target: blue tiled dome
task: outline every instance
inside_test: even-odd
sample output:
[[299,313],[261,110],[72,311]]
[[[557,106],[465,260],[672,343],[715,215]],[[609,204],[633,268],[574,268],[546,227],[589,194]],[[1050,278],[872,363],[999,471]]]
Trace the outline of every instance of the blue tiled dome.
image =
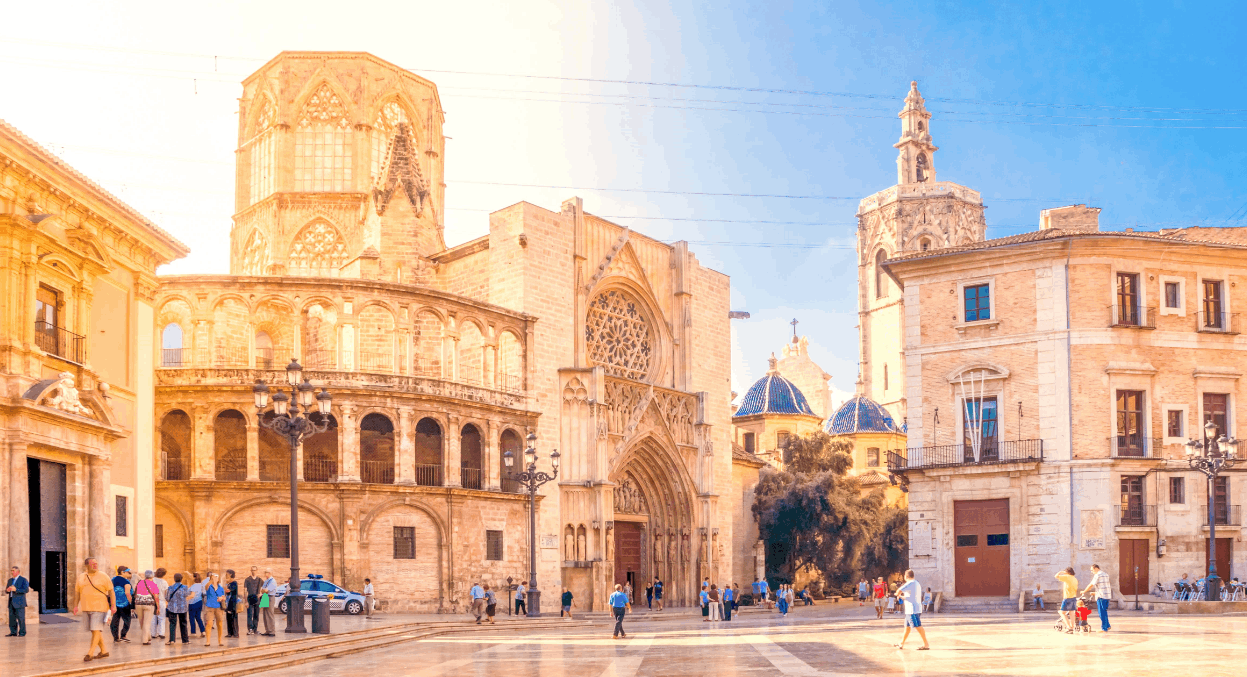
[[766,375],[752,385],[741,400],[741,405],[733,416],[744,416],[758,414],[772,414],[815,415],[802,392],[792,383],[778,374],[775,368],[775,359],[771,357],[771,368]]
[[896,433],[903,432],[884,408],[873,400],[859,395],[849,400],[832,415],[824,425],[824,431],[833,435],[864,432],[885,433]]

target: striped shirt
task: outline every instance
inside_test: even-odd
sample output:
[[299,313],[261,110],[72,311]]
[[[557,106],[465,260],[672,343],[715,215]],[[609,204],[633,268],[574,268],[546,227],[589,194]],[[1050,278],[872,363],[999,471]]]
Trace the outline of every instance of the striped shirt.
[[1111,599],[1111,590],[1109,578],[1107,573],[1101,570],[1096,572],[1093,576],[1092,583],[1095,587],[1095,591],[1097,599],[1103,599],[1107,600]]

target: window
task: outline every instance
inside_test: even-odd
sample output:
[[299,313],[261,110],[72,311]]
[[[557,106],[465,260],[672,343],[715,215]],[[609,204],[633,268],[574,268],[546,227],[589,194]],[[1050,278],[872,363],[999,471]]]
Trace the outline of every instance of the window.
[[875,278],[876,298],[885,298],[888,294],[887,284],[884,271],[883,264],[887,257],[885,251],[881,249],[877,251],[875,258]]
[[788,446],[790,438],[790,433],[786,431],[778,431],[776,439],[776,448],[781,450],[786,448]]
[[971,462],[995,460],[998,456],[997,401],[995,397],[969,399],[965,402],[963,423],[964,461]]
[[986,283],[964,287],[965,311],[965,322],[971,322],[991,319],[990,302],[990,285]]
[[1214,510],[1216,517],[1216,524],[1229,524],[1229,510],[1228,501],[1229,497],[1228,484],[1228,477],[1223,475],[1215,478],[1213,491],[1214,495]]
[[255,335],[254,345],[255,347],[255,367],[258,369],[273,369],[274,350],[272,339],[268,333],[264,331],[258,331]]
[[755,433],[749,432],[744,434],[744,447],[746,452],[751,453],[755,453],[756,446],[755,445]]
[[354,141],[351,123],[345,107],[328,84],[322,84],[319,88],[306,102],[297,122],[295,134],[295,190],[316,192],[327,191],[336,192],[350,190],[352,186],[353,154]]
[[978,536],[975,534],[971,534],[967,535],[960,535],[956,536],[956,547],[976,547],[978,544]]
[[1169,477],[1169,504],[1185,504],[1185,485],[1184,478],[1180,477]]
[[[1210,421],[1217,427],[1213,437],[1214,439],[1223,435],[1229,436],[1227,411],[1229,398],[1228,394],[1204,393],[1203,400],[1204,424]],[[1204,433],[1199,431],[1201,435]]]
[[281,559],[290,557],[290,536],[289,525],[267,525],[266,542],[266,557],[272,559]]
[[179,367],[183,365],[182,347],[183,343],[183,331],[179,324],[170,323],[162,330],[162,350],[161,367]]
[[928,162],[925,153],[919,153],[916,163],[916,180],[919,182],[925,182],[928,168]]
[[59,293],[47,287],[39,286],[36,293],[35,333],[36,345],[48,354],[61,355],[58,327],[60,327],[59,318],[60,297]]
[[154,527],[154,557],[164,557],[163,528],[163,524],[156,524]]
[[867,464],[868,467],[878,467],[880,464],[880,448],[868,448],[866,456]]
[[1116,456],[1134,456],[1141,457],[1145,455],[1143,408],[1144,396],[1143,391],[1127,390],[1117,390],[1116,395],[1117,430],[1116,441]]
[[395,526],[393,529],[393,559],[415,559],[416,555],[415,532],[415,527],[405,527]]
[[986,534],[986,542],[987,546],[1005,546],[1009,545],[1009,533],[1001,533],[999,534]]
[[1117,273],[1117,324],[1133,326],[1139,325],[1139,278],[1137,274],[1131,273]]
[[931,247],[931,239],[923,238],[920,243],[920,247],[921,251],[928,251]]
[[1184,412],[1181,410],[1168,410],[1166,414],[1166,423],[1167,437],[1176,438],[1184,437]]
[[1121,486],[1121,524],[1126,525],[1145,525],[1143,491],[1143,475],[1123,475],[1120,482]]
[[1224,329],[1224,316],[1222,304],[1222,285],[1221,281],[1204,280],[1203,285],[1203,327],[1211,329]]
[[504,542],[503,531],[499,530],[486,530],[486,560],[493,561],[500,561],[504,559]]
[[115,498],[115,520],[116,522],[115,535],[119,537],[128,537],[128,498],[125,496],[117,495]]
[[1164,288],[1165,308],[1181,308],[1181,285],[1177,282],[1164,282]]

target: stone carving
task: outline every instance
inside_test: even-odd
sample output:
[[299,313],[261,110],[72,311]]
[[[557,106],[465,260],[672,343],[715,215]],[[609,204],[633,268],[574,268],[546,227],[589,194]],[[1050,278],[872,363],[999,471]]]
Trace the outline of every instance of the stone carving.
[[652,365],[654,339],[650,325],[640,308],[640,302],[623,290],[612,289],[601,293],[589,304],[586,320],[585,333],[588,356],[593,363],[603,366],[607,374],[634,380],[643,380],[648,377]]
[[583,561],[587,559],[587,540],[585,532],[582,527],[578,532],[576,543],[576,555],[575,559],[578,561]]
[[386,103],[379,109],[373,125],[371,136],[372,156],[371,175],[374,181],[382,175],[382,170],[389,153],[389,144],[398,130],[400,124],[411,124],[404,108],[394,100]]
[[428,186],[420,171],[417,151],[414,146],[408,124],[403,122],[398,124],[397,133],[390,142],[385,162],[373,190],[373,195],[376,213],[380,216],[384,214],[391,199],[400,184],[417,217],[421,216],[425,202],[430,194]]
[[631,229],[625,228],[611,249],[600,263],[595,273],[585,287],[586,292],[590,292],[599,280],[600,280],[615,257],[628,241]]
[[302,109],[298,123],[300,127],[306,128],[323,124],[345,128],[350,126],[350,121],[345,107],[337,96],[327,83],[322,83],[315,93],[309,98]]
[[92,416],[91,410],[81,403],[74,374],[70,372],[61,372],[58,376],[59,381],[55,388],[46,396],[45,405],[59,410],[85,416]]
[[256,229],[252,231],[244,246],[243,255],[243,264],[241,272],[244,275],[261,275],[265,274],[270,258],[270,254],[268,241],[260,230]]
[[653,559],[656,567],[664,560],[664,549],[662,536],[656,534],[653,539]]
[[614,512],[625,514],[648,514],[648,509],[646,505],[644,496],[632,478],[628,477],[613,490]]
[[623,436],[623,444],[631,437],[651,401],[655,403],[664,422],[677,444],[695,444],[694,417],[697,406],[695,396],[688,394],[608,377],[604,384],[607,428],[609,433]]
[[569,526],[565,535],[564,554],[564,559],[570,561],[576,560],[575,541],[575,537],[570,527]]
[[291,275],[316,276],[336,276],[341,266],[345,264],[347,256],[346,243],[336,228],[322,220],[317,220],[305,227],[294,240],[288,260]]
[[606,539],[607,553],[606,560],[612,562],[614,561],[615,547],[613,535],[613,526],[611,522],[608,522],[606,529]]

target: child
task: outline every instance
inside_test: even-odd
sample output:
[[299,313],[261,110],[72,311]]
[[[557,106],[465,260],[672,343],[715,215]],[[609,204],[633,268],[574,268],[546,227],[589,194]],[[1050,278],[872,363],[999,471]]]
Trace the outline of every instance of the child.
[[925,614],[925,612],[929,611],[932,601],[933,597],[931,588],[928,587],[924,595],[922,602],[922,610]]
[[889,595],[886,602],[887,608],[887,613],[895,613],[896,609],[896,597],[893,595]]
[[1077,607],[1075,612],[1077,619],[1077,624],[1080,628],[1088,625],[1087,619],[1092,611],[1085,605],[1084,599],[1078,598]]

